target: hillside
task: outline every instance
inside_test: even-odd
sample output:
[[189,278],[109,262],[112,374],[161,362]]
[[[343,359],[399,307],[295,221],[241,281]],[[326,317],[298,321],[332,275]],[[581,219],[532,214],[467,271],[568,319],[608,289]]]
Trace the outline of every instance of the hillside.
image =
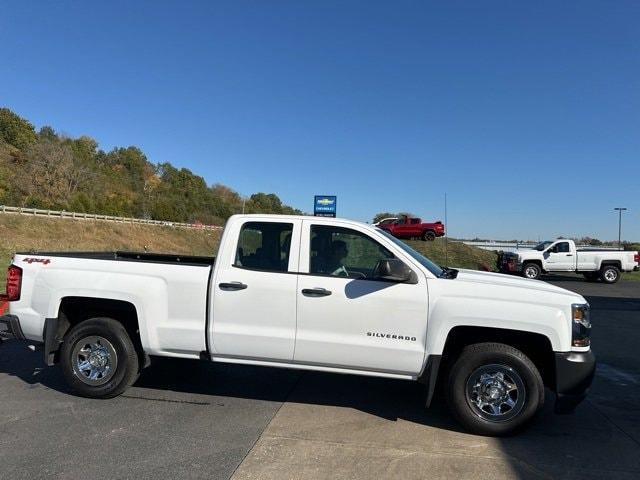
[[[5,275],[4,270],[15,251],[45,250],[78,251],[123,250],[144,251],[145,247],[151,252],[203,255],[214,255],[217,249],[220,237],[220,231],[189,230],[177,228],[113,223],[65,219],[52,219],[13,215],[0,215],[0,276],[0,291],[4,290]],[[491,267],[495,262],[495,254],[455,242],[449,242],[449,265],[468,268],[479,268],[483,263]],[[439,239],[434,242],[410,241],[411,246],[438,263],[444,264],[444,240]]]
[[496,263],[496,254],[492,252],[467,245],[462,243],[449,240],[448,245],[448,262],[446,261],[445,250],[445,240],[441,237],[432,242],[416,241],[406,241],[410,246],[438,264],[453,267],[475,269],[487,269],[494,270]]
[[37,218],[15,215],[0,215],[0,290],[4,291],[5,276],[4,271],[15,251],[45,250],[70,251],[96,251],[115,250],[144,251],[146,245],[149,252],[159,252],[202,255],[215,255],[220,237],[220,231],[200,230],[191,230],[167,227],[87,221],[82,220]]
[[115,147],[108,151],[100,150],[98,141],[88,136],[73,138],[57,133],[53,128],[46,126],[37,131],[31,123],[7,108],[0,108],[0,205],[58,210],[191,223],[220,224],[236,212],[285,214],[302,212],[282,203],[277,194],[257,192],[245,198],[229,187],[219,183],[207,184],[204,178],[185,168],[176,168],[170,162],[154,163],[137,146]]

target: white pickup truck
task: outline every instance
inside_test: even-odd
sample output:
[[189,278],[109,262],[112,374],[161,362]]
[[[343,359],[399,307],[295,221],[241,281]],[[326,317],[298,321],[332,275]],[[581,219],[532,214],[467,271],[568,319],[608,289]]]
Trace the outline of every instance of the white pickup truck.
[[585,397],[596,367],[590,344],[589,306],[582,296],[543,282],[490,273],[440,267],[384,231],[365,224],[340,219],[297,216],[245,215],[230,217],[222,236],[217,258],[127,253],[17,253],[8,270],[6,301],[10,301],[9,313],[0,318],[0,336],[40,344],[47,366],[59,362],[67,382],[78,395],[97,398],[116,397],[132,384],[153,356],[189,358],[210,361],[302,369],[419,381],[425,384],[427,407],[439,384],[455,417],[470,431],[488,435],[505,435],[525,425],[543,405],[545,385],[556,393],[556,412],[569,412]]
[[555,241],[545,241],[540,243],[532,249],[526,249],[516,252],[500,252],[498,259],[498,269],[505,273],[519,273],[526,278],[537,279],[544,273],[572,272],[582,273],[588,281],[601,281],[609,284],[616,283],[620,278],[622,272],[638,271],[640,262],[640,254],[636,251],[621,251],[591,248],[577,248],[573,240],[567,239],[559,239]]

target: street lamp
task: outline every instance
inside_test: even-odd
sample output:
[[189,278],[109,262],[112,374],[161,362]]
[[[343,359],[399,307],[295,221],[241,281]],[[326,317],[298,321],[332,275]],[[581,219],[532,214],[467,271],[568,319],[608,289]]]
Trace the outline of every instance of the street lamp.
[[623,207],[616,207],[613,209],[619,212],[619,234],[618,245],[620,249],[621,247],[621,220],[622,212],[627,210],[627,208]]

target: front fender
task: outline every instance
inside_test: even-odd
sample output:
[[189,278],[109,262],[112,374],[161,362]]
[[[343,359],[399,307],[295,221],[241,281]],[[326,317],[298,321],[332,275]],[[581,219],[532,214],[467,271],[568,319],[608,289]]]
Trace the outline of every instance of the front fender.
[[571,336],[569,329],[570,324],[566,317],[563,309],[558,306],[539,303],[527,303],[519,301],[499,300],[495,299],[457,296],[449,296],[437,300],[431,309],[429,319],[427,341],[427,350],[430,354],[439,355],[443,353],[448,335],[453,328],[463,326],[495,328],[535,333],[545,336],[549,341],[554,351],[564,351],[563,345],[569,345]]

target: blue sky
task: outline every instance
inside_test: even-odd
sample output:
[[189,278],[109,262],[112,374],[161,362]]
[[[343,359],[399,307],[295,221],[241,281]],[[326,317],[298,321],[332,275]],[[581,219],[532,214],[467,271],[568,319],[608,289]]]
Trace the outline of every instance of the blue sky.
[[640,239],[640,1],[523,2],[329,1],[131,2],[28,2],[4,0],[0,22],[0,102],[40,126],[49,125],[70,136],[91,135],[107,150],[115,146],[139,145],[153,163],[168,161],[202,175],[210,183],[222,182],[245,194],[261,191],[277,193],[286,203],[311,211],[314,194],[337,194],[339,216],[368,221],[378,211],[409,210],[428,219],[443,219],[444,193],[449,197],[449,233],[453,236],[538,239],[566,235],[617,238],[616,205],[629,207],[623,223],[623,238]]

